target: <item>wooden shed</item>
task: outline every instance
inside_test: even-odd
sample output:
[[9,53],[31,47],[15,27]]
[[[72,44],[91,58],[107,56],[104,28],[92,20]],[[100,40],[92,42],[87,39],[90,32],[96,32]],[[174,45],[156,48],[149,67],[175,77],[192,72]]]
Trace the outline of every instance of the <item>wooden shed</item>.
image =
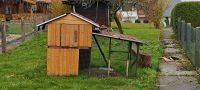
[[80,50],[83,49],[90,49],[92,45],[92,33],[93,27],[100,27],[99,24],[96,23],[89,19],[88,19],[81,15],[76,13],[71,13],[69,14],[65,14],[57,17],[45,22],[38,25],[37,26],[48,24],[48,49],[47,71],[48,75],[73,76],[77,76],[79,71],[79,62]]

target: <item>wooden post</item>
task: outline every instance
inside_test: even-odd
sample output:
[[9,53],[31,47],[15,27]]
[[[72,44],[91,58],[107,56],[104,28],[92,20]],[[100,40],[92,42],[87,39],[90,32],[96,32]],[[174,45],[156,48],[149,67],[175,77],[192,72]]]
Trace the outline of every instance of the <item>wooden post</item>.
[[197,27],[196,30],[196,36],[195,49],[195,66],[200,67],[200,27]]
[[190,60],[192,59],[192,50],[191,52],[192,46],[192,37],[191,39],[192,35],[192,31],[191,33],[192,29],[191,23],[187,23],[186,36],[186,52]]
[[[44,33],[45,31],[45,25],[43,25],[42,30]],[[42,21],[45,22],[45,16],[42,16]]]
[[21,33],[22,41],[25,41],[25,36],[24,23],[24,19],[22,17],[21,22]]
[[127,60],[126,63],[126,77],[130,76],[129,75],[129,60]]
[[6,53],[6,22],[0,25],[1,32],[2,36],[1,34],[2,38],[1,36],[2,40],[2,44],[1,42],[2,48],[2,53]]
[[108,60],[108,76],[110,76],[111,63],[111,60]]
[[36,19],[37,18],[33,17],[33,28],[35,36],[37,33],[37,28],[36,23]]

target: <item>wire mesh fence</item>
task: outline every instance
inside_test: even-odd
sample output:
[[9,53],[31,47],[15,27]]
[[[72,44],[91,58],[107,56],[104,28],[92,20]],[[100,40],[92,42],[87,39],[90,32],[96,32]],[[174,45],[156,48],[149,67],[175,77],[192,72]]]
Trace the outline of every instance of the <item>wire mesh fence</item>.
[[21,43],[22,42],[26,40],[24,39],[30,38],[32,36],[36,35],[38,31],[37,32],[37,28],[36,25],[47,20],[48,20],[48,16],[44,15],[42,16],[36,16],[32,18],[27,19],[23,19],[8,21],[4,21],[0,22],[0,45],[1,49],[0,47],[0,52],[2,51],[3,53],[6,52],[6,48],[8,48],[9,44]]
[[193,66],[200,67],[200,28],[197,27],[197,28],[192,27],[191,23],[187,23],[183,20],[178,19],[178,22],[177,22],[175,31],[177,40],[179,41],[185,52],[187,56],[193,65]]

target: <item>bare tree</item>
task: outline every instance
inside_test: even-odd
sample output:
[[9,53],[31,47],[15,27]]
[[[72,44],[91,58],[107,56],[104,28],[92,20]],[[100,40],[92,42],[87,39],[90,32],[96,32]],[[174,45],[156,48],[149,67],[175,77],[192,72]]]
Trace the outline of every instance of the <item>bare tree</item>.
[[50,13],[51,11],[50,17],[53,18],[57,16],[62,15],[62,14],[70,12],[70,10],[69,6],[62,4],[62,1],[60,0],[52,0],[50,6]]

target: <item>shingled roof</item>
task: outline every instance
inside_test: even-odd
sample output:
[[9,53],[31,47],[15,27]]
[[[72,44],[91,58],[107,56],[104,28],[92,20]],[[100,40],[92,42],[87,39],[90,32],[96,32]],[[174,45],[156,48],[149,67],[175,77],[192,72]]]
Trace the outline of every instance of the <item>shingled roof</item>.
[[[81,15],[77,13],[70,13],[70,14],[83,20],[97,27],[99,27],[101,26],[97,23]],[[56,20],[66,16],[69,14],[64,14],[62,15],[61,15],[50,20],[49,20],[37,25],[37,27],[44,25]]]

